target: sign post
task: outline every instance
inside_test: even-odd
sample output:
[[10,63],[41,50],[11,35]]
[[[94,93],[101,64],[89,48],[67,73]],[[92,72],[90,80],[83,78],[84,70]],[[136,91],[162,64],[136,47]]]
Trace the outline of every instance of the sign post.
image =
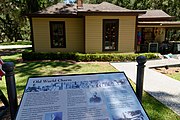
[[7,90],[8,96],[10,107],[11,119],[13,120],[15,117],[17,110],[18,105],[17,98],[16,87],[14,74],[13,69],[14,71],[14,63],[12,62],[5,62],[2,66],[2,68],[5,72],[6,74],[5,75]]
[[143,88],[144,72],[144,69],[145,65],[144,65],[146,62],[147,61],[145,56],[138,56],[136,60],[137,60],[138,65],[137,66],[137,72],[136,87],[136,93],[138,98],[140,102],[142,102],[142,98]]

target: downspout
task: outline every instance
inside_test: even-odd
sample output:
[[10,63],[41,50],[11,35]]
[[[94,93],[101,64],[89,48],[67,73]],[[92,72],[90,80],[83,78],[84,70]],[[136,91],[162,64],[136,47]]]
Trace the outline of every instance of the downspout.
[[137,34],[138,22],[138,15],[136,15],[136,19],[135,28],[135,37],[134,50],[135,54],[137,51]]
[[33,28],[32,21],[32,17],[29,17],[30,24],[31,34],[30,38],[32,42],[32,51],[35,52],[34,41]]
[[85,18],[87,17],[83,16],[83,25],[84,33],[83,31],[84,37],[84,53],[86,53],[86,23],[85,25],[86,19]]

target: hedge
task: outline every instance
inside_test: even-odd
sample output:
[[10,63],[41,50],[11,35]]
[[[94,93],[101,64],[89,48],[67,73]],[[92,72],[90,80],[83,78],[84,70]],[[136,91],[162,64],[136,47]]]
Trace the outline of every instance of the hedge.
[[53,53],[37,52],[23,52],[22,55],[22,59],[27,61],[32,60],[72,60],[80,62],[81,61],[85,62],[90,61],[122,61],[135,61],[137,56],[141,55],[146,56],[147,59],[157,59],[160,57],[156,54],[158,53],[144,53],[140,54],[126,53],[128,54],[122,53],[101,53],[91,54],[75,53],[63,53],[59,52]]

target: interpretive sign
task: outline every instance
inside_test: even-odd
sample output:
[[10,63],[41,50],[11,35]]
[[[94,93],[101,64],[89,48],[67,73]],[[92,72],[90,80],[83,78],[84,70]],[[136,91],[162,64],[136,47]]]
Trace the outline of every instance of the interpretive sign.
[[16,120],[136,120],[149,120],[147,115],[142,106],[138,100],[124,72],[114,72],[112,73],[97,73],[91,74],[69,75],[57,76],[45,77],[41,77],[29,78],[25,90],[16,118]]

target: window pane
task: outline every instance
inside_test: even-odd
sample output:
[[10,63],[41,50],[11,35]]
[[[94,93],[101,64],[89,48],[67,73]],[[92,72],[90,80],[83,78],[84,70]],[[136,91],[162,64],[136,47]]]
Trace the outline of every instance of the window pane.
[[119,23],[118,25],[118,20],[104,20],[104,35],[103,33],[104,37],[103,35],[104,44],[103,49],[106,50],[117,50],[118,38],[118,29]]
[[66,42],[65,37],[65,22],[50,22],[51,34],[51,47],[58,48],[65,48],[66,47],[65,40]]
[[53,24],[53,31],[54,35],[63,35],[63,25],[61,24]]

